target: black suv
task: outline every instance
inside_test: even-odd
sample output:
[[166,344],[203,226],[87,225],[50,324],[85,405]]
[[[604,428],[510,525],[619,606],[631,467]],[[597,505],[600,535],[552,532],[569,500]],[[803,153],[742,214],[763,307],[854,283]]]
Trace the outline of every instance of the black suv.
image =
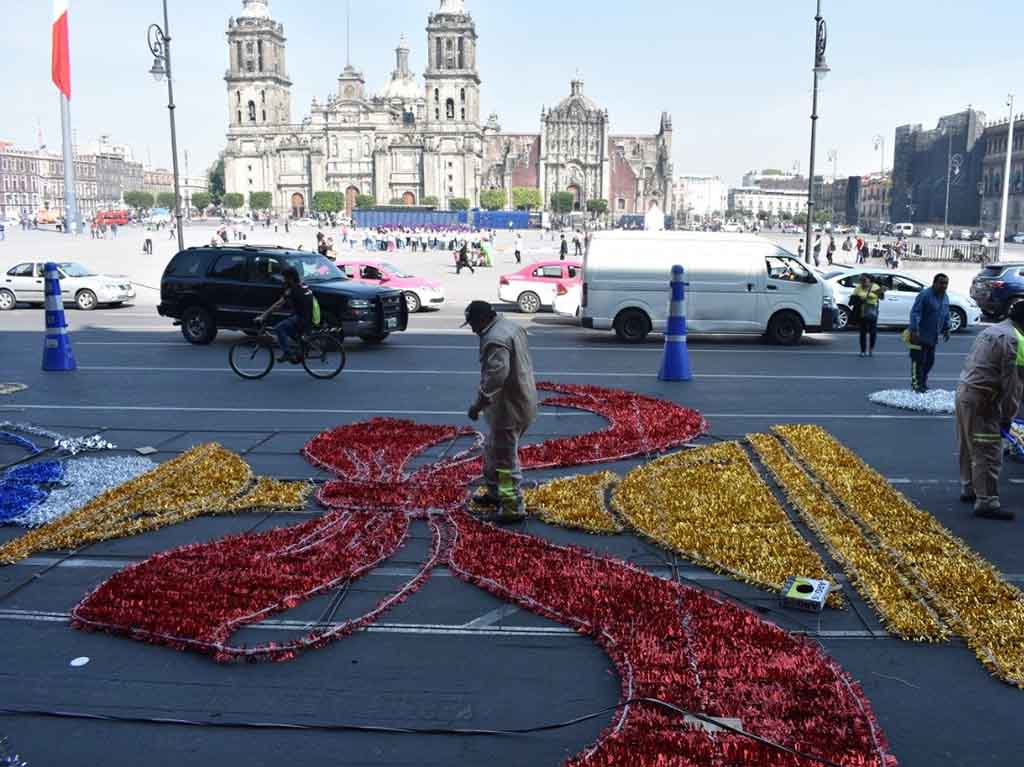
[[[321,309],[322,322],[329,326],[343,328],[346,336],[357,336],[369,343],[380,343],[391,333],[407,330],[408,314],[402,291],[353,282],[327,258],[314,253],[273,247],[245,246],[241,247],[198,247],[179,252],[168,265],[161,280],[161,301],[158,307],[159,315],[175,319],[187,341],[194,344],[210,344],[220,329],[252,331],[254,319],[278,300],[283,292],[282,268],[290,265],[297,270],[303,282],[313,290]],[[271,318],[272,322],[287,317],[282,314]]]

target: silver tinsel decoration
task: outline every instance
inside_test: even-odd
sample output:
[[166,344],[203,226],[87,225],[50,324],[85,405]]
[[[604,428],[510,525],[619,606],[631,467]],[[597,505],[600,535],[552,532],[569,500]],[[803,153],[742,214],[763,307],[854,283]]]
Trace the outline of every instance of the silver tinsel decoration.
[[34,528],[46,524],[83,506],[100,494],[155,468],[157,464],[148,459],[134,456],[122,457],[87,457],[67,461],[65,465],[64,486],[53,488],[48,498],[28,512],[12,520],[13,524]]
[[28,387],[23,384],[15,383],[0,383],[0,395],[9,395],[26,389]]
[[12,752],[7,738],[0,738],[0,767],[28,767],[28,763],[21,759],[20,755]]
[[25,433],[48,438],[54,441],[54,448],[70,455],[76,455],[81,452],[109,450],[116,449],[116,445],[104,439],[98,434],[82,437],[71,437],[43,428],[28,424],[21,424],[5,421],[0,423],[0,430],[6,430]]
[[868,398],[871,403],[897,408],[932,414],[952,414],[955,409],[955,393],[947,390],[931,390],[925,393],[918,393],[911,390],[886,390],[870,394]]

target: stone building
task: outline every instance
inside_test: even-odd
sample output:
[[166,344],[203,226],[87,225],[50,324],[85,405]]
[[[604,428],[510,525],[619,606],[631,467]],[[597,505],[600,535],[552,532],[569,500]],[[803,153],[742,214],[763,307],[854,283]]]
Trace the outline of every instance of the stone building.
[[243,12],[228,22],[229,68],[225,76],[229,108],[229,124],[225,154],[225,184],[228,192],[271,192],[276,212],[305,216],[317,191],[343,192],[347,211],[351,211],[359,194],[370,194],[380,203],[422,204],[426,199],[444,209],[457,197],[478,205],[482,190],[503,189],[510,207],[513,187],[539,188],[546,205],[555,191],[570,191],[581,210],[589,199],[604,198],[617,213],[644,211],[653,200],[671,209],[671,119],[665,114],[656,135],[611,136],[607,113],[583,94],[582,80],[573,80],[569,96],[550,110],[542,110],[540,133],[502,133],[496,114],[482,124],[476,25],[461,0],[441,0],[439,10],[427,17],[427,64],[421,83],[409,67],[410,49],[403,36],[396,50],[396,67],[382,90],[369,92],[363,74],[348,62],[338,78],[337,89],[322,103],[315,99],[307,116],[293,122],[284,27],[270,17],[269,0],[243,0]]
[[889,174],[871,174],[860,178],[858,186],[857,211],[857,224],[869,232],[879,229],[883,224],[888,223],[892,204],[892,181]]
[[720,177],[716,176],[686,174],[675,177],[674,190],[675,211],[677,222],[697,220],[702,222],[711,220],[714,216],[723,217],[728,207],[728,194],[726,185]]
[[142,185],[141,190],[151,194],[155,197],[162,193],[173,193],[174,189],[174,176],[171,170],[160,168],[154,169],[144,169],[142,176]]
[[[980,217],[981,228],[993,233],[999,229],[1001,221],[1002,199],[1009,127],[1007,119],[988,124],[985,129],[985,145],[982,163],[982,197]],[[1013,157],[1011,168],[1006,230],[1008,234],[1024,232],[1024,116],[1017,115],[1014,126]]]
[[982,182],[982,161],[985,149],[984,134],[985,114],[976,110],[968,109],[959,113],[941,117],[935,129],[923,130],[921,124],[905,125],[896,128],[890,218],[893,223],[905,222],[943,224],[946,208],[947,171],[949,167],[949,222],[951,226],[977,226],[980,218],[981,198],[978,185]]
[[40,171],[40,158],[37,153],[23,152],[6,146],[0,149],[0,217],[19,217],[33,215],[42,205],[42,181]]

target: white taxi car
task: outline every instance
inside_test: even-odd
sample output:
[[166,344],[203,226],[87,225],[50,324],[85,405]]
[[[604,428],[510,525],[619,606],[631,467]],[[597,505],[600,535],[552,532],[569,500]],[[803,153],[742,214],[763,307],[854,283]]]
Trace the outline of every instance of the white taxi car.
[[[828,279],[834,290],[837,309],[836,330],[846,329],[850,324],[850,299],[863,274],[869,275],[874,283],[881,285],[886,290],[884,298],[879,304],[878,326],[907,326],[916,297],[927,286],[912,276],[892,270],[866,267],[846,270],[833,274]],[[953,334],[981,321],[982,312],[977,303],[969,297],[947,290],[950,307],[950,329]]]
[[[99,274],[76,262],[60,262],[58,266],[62,296],[65,304],[72,304],[85,312],[104,304],[116,306],[134,302],[136,295],[134,287],[129,278],[121,276],[111,276]],[[43,305],[45,301],[45,262],[24,262],[11,267],[0,278],[0,311],[11,310],[19,303]]]

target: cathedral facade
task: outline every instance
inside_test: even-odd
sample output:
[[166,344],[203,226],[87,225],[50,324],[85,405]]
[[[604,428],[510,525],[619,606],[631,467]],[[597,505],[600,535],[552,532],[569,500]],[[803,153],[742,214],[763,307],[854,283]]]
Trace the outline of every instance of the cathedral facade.
[[652,135],[611,135],[608,113],[583,94],[583,81],[573,80],[569,96],[554,108],[541,110],[541,133],[503,133],[496,114],[482,124],[475,22],[460,0],[441,0],[440,9],[427,18],[427,66],[421,82],[410,70],[410,49],[403,35],[396,50],[396,68],[380,92],[369,92],[363,74],[349,63],[341,70],[336,89],[323,103],[314,98],[309,114],[293,122],[284,27],[270,17],[269,0],[243,0],[243,13],[228,21],[229,67],[226,77],[229,107],[229,126],[224,156],[226,191],[242,193],[247,201],[251,192],[271,192],[275,213],[305,216],[317,191],[343,192],[348,213],[360,194],[373,195],[379,204],[435,202],[443,210],[453,198],[465,198],[477,207],[482,190],[503,189],[511,208],[513,187],[539,188],[546,207],[553,192],[571,191],[578,209],[584,210],[589,199],[606,199],[615,215],[645,211],[654,201],[670,212],[672,204],[671,119],[663,113],[658,132]]

